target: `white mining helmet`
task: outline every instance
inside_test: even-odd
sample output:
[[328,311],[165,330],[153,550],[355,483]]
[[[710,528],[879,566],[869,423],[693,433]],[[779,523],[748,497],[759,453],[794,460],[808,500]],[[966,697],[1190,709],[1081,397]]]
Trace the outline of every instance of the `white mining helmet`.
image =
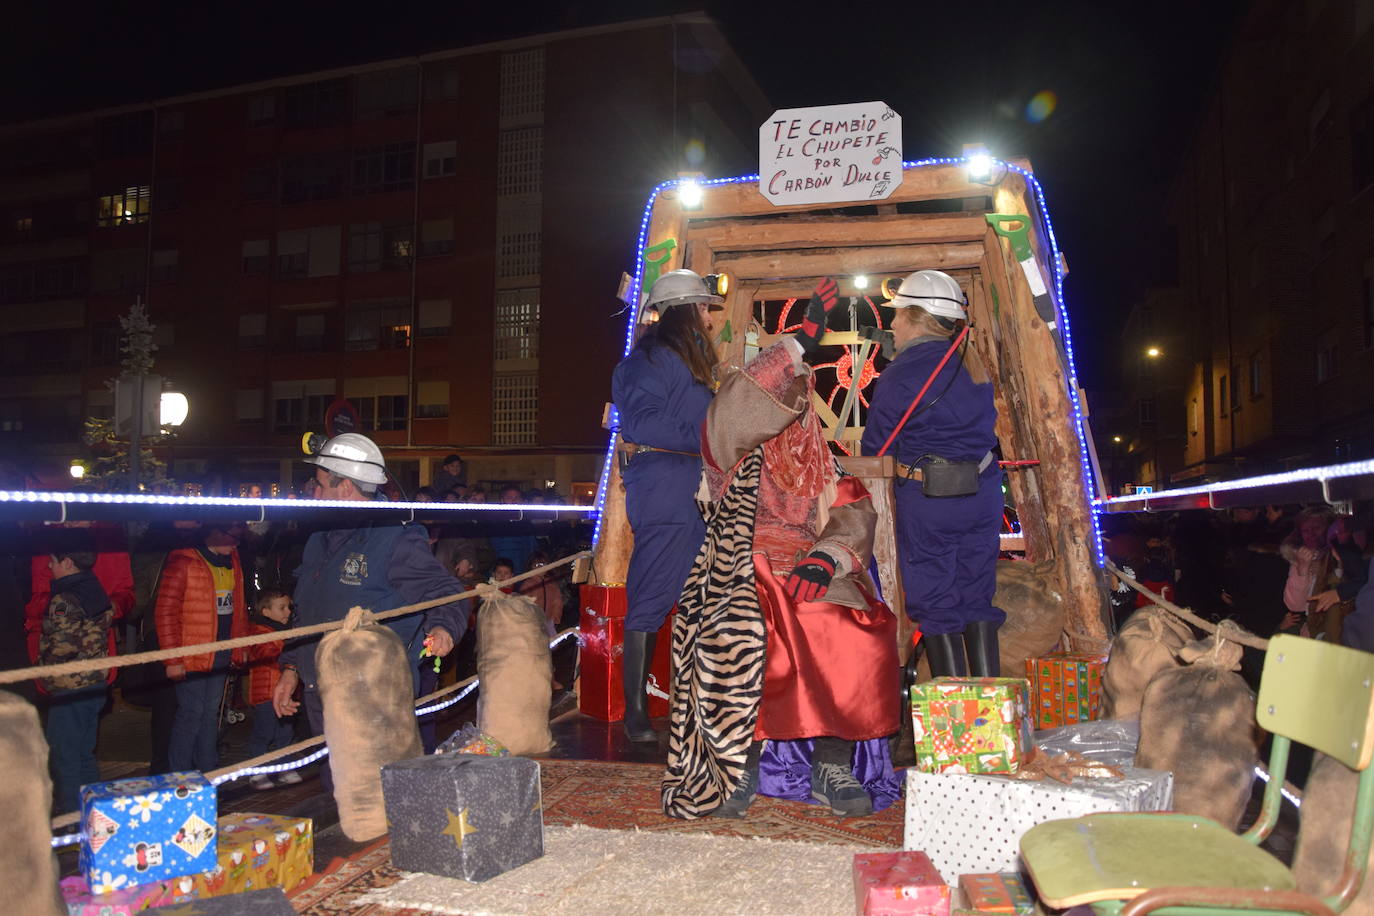
[[343,433],[327,440],[317,434],[307,433],[302,442],[303,450],[308,454],[304,461],[324,468],[333,474],[353,480],[363,492],[374,493],[377,486],[386,483],[387,477],[383,455],[377,445],[368,437],[355,433]]
[[654,283],[649,292],[644,305],[645,309],[654,309],[661,313],[671,306],[690,303],[708,303],[717,311],[724,301],[723,297],[713,294],[702,277],[692,270],[686,269],[677,269],[662,275]]
[[936,317],[953,320],[967,320],[967,300],[956,280],[941,271],[933,270],[923,270],[911,274],[902,281],[899,289],[888,304],[895,308],[919,307]]

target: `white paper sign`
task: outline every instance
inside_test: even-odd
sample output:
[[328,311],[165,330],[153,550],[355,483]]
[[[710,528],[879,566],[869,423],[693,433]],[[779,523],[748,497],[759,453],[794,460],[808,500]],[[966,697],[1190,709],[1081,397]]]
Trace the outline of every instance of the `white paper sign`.
[[835,106],[778,110],[760,127],[760,193],[776,205],[880,200],[890,196],[903,181],[901,118],[885,102],[875,101]]

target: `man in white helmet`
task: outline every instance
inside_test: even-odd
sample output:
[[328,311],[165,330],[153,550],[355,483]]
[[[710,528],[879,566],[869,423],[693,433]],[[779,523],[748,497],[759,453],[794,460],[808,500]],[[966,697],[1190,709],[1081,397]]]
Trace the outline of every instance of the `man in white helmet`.
[[[306,543],[295,590],[296,627],[341,620],[353,605],[381,611],[460,592],[461,584],[433,557],[424,526],[384,520],[353,527],[315,531]],[[316,466],[316,500],[372,501],[387,478],[383,454],[370,438],[353,432],[335,436],[312,450],[305,461]],[[465,632],[472,608],[466,599],[384,622],[401,638],[413,663],[410,671],[418,689],[420,654],[427,636],[431,654],[445,657]],[[292,715],[301,704],[292,698],[298,685],[303,685],[302,699],[313,735],[323,733],[322,707],[316,684],[314,658],[319,636],[294,643],[279,656],[283,673],[273,694],[273,706],[279,716]]]
[[[920,627],[933,675],[997,676],[1000,672],[997,632],[1006,614],[993,605],[1003,505],[1000,469],[994,456],[996,412],[991,381],[967,343],[936,372],[967,315],[965,297],[957,281],[938,270],[923,270],[907,276],[889,305],[896,310],[891,327],[898,353],[878,379],[862,442],[863,454],[874,455],[885,445],[899,464],[895,491],[896,531],[907,613]],[[920,389],[927,389],[903,424],[903,419]]]

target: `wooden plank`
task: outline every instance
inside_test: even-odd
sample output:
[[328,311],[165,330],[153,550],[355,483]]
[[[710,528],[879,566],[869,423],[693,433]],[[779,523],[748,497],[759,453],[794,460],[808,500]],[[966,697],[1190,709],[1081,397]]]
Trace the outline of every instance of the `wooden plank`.
[[955,269],[976,267],[982,256],[984,244],[976,242],[906,246],[880,246],[833,249],[812,249],[799,252],[717,253],[715,267],[737,277],[752,280],[773,280],[783,278],[800,278],[838,277],[854,275],[898,275],[924,269]]
[[690,219],[687,232],[693,241],[700,239],[717,251],[796,249],[831,247],[886,245],[906,245],[983,240],[986,223],[982,215],[950,214],[899,214],[863,217],[861,235],[855,232],[860,221],[851,216],[832,216],[804,213],[780,215],[777,220],[710,220]]

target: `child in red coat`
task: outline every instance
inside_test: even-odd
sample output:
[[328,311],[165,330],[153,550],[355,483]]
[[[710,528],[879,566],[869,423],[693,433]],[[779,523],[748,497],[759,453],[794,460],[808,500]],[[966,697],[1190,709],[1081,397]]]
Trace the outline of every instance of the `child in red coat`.
[[[273,641],[235,650],[235,663],[247,667],[248,698],[253,707],[252,733],[246,748],[247,755],[251,758],[285,746],[291,742],[294,730],[294,717],[278,718],[273,708],[272,696],[280,675],[277,660],[284,647],[283,641]],[[289,629],[292,612],[290,599],[284,592],[274,589],[260,591],[249,619],[249,636]],[[273,779],[264,773],[249,778],[254,789],[265,790],[274,787]],[[302,779],[293,769],[277,775],[276,785],[298,784]]]

